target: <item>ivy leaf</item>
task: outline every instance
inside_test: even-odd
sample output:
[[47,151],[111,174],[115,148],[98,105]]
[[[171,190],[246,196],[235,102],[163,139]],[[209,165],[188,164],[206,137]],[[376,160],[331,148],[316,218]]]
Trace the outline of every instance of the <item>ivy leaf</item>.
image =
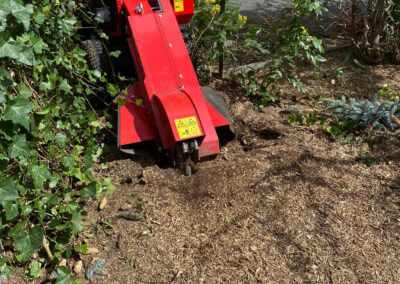
[[39,90],[42,91],[46,91],[51,90],[51,85],[50,81],[44,82],[46,81],[41,81],[39,86]]
[[96,182],[93,182],[91,183],[80,191],[81,196],[86,199],[92,197],[96,194]]
[[29,267],[26,271],[25,269],[25,274],[30,278],[36,278],[42,276],[41,263],[37,261],[33,261],[33,262],[29,264]]
[[17,43],[13,38],[9,38],[6,42],[0,38],[0,58],[4,57],[8,57],[12,59],[14,59],[24,64],[32,66],[33,62],[33,51],[31,47],[30,46],[26,46],[20,43]]
[[59,178],[57,177],[51,177],[50,180],[49,184],[49,188],[51,188],[51,189],[56,187],[59,180]]
[[109,53],[111,57],[112,56],[116,58],[118,58],[121,53],[121,51],[117,50],[115,51],[113,51]]
[[76,212],[75,212],[73,213],[72,214],[72,220],[71,218],[72,230],[74,234],[76,234],[84,230],[83,222],[82,220],[83,218],[81,214]]
[[33,17],[34,21],[40,25],[42,25],[44,23],[45,17],[44,13],[39,9],[36,9],[34,12]]
[[6,221],[9,221],[13,219],[17,216],[19,215],[19,208],[18,204],[14,203],[10,201],[2,201],[2,203],[1,203],[4,209],[5,213]]
[[7,19],[6,18],[9,13],[9,12],[4,10],[0,10],[0,20],[2,23],[6,23]]
[[17,59],[21,51],[20,45],[19,47],[11,37],[7,42],[4,41],[0,41],[0,58],[5,57],[7,57],[18,60]]
[[6,265],[6,262],[4,258],[0,258],[0,267],[1,275],[2,275],[6,277],[8,277],[14,274],[14,272],[10,267]]
[[86,254],[88,252],[88,248],[86,243],[83,244],[75,248],[75,251],[78,253]]
[[0,6],[1,7],[12,14],[12,15],[20,21],[21,21],[24,26],[25,30],[28,30],[30,25],[30,18],[33,13],[33,7],[31,4],[23,5],[20,4],[14,0],[5,0]]
[[27,261],[36,250],[41,247],[43,239],[44,233],[42,228],[38,226],[36,226],[31,229],[30,230],[28,234],[24,233],[19,234],[15,240],[18,249],[21,254],[17,257],[22,261]]
[[[33,14],[33,6],[30,4],[24,5],[20,5],[18,4],[12,11],[12,15],[16,18],[20,20],[24,26],[24,27],[26,31],[29,30],[30,22],[31,15]],[[15,2],[11,0],[11,1],[15,3]]]
[[7,90],[7,88],[13,84],[13,79],[8,71],[6,69],[4,64],[0,69],[0,90]]
[[11,158],[22,157],[29,157],[29,147],[26,140],[26,136],[25,134],[21,134],[13,137],[13,144],[9,146],[8,151],[9,154]]
[[65,31],[70,32],[74,31],[74,26],[77,22],[76,18],[72,15],[68,13],[67,12],[62,21],[63,27],[67,30]]
[[17,88],[19,92],[20,95],[19,96],[20,98],[27,99],[32,96],[32,93],[30,89],[22,82],[20,82],[17,86]]
[[102,77],[101,76],[101,72],[97,70],[94,70],[93,73],[94,76],[98,78]]
[[41,190],[45,189],[44,188],[44,183],[48,180],[50,180],[52,176],[50,172],[44,164],[39,165],[41,166],[35,165],[32,169],[32,176],[35,188]]
[[61,133],[57,133],[55,136],[55,140],[58,144],[63,145],[65,144],[66,136],[65,134]]
[[74,158],[71,156],[64,155],[61,157],[61,161],[62,165],[63,166],[65,171],[69,171],[73,168],[74,164]]
[[34,35],[31,35],[30,40],[32,46],[34,51],[39,54],[42,53],[43,43],[43,39]]
[[66,284],[76,280],[76,278],[72,275],[71,274],[69,269],[65,266],[61,266],[57,268],[57,278],[55,282],[57,284]]
[[7,24],[6,17],[4,16],[1,15],[5,15],[1,13],[2,11],[0,10],[0,32],[4,32],[5,31],[7,27]]
[[2,272],[2,276],[3,274],[6,278],[7,277],[14,275],[15,272],[8,266],[5,266]]
[[6,103],[6,99],[4,94],[0,89],[0,104],[4,103],[5,101]]
[[33,49],[29,46],[21,46],[21,48],[19,56],[17,59],[18,61],[22,63],[30,66],[33,65]]
[[60,80],[60,86],[59,86],[61,90],[62,90],[66,93],[69,93],[72,88],[68,83],[69,82],[65,79],[61,79],[63,80]]
[[14,104],[10,105],[8,105],[4,114],[3,117],[4,120],[9,120],[13,121],[13,122],[21,125],[27,129],[29,132],[29,114],[32,110],[34,108],[34,104],[28,100],[27,100],[23,98],[19,98]]
[[106,86],[107,91],[109,92],[112,97],[115,97],[117,94],[119,90],[118,86],[114,84],[110,83],[109,82]]
[[15,200],[19,198],[19,195],[16,189],[15,188],[15,182],[16,181],[5,178],[1,178],[0,181],[0,200],[5,201],[10,201]]

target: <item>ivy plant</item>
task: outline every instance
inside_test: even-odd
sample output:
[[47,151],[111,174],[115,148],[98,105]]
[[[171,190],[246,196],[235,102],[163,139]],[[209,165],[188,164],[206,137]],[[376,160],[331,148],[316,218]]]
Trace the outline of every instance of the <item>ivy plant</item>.
[[[76,15],[85,8],[76,1],[62,0],[53,1],[49,0],[36,1],[28,0],[0,0],[0,213],[0,242],[10,241],[15,244],[18,251],[13,259],[7,259],[0,253],[1,274],[11,275],[10,264],[27,264],[35,252],[40,254],[47,261],[32,262],[27,270],[27,275],[32,278],[40,275],[40,268],[50,262],[58,262],[61,257],[69,257],[71,253],[71,238],[84,229],[84,225],[82,213],[84,200],[93,197],[99,197],[103,192],[110,193],[114,190],[109,178],[99,178],[93,173],[92,165],[101,155],[102,145],[95,139],[104,126],[88,102],[89,97],[100,90],[96,81],[107,82],[100,72],[90,70],[85,59],[85,52],[80,48],[79,23]],[[116,86],[106,83],[107,90],[119,90]],[[62,270],[60,275],[65,278],[66,271]]]

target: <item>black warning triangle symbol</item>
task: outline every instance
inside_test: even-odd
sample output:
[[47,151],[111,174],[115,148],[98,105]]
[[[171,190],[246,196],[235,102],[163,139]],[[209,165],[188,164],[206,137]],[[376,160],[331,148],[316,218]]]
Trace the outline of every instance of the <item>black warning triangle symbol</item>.
[[197,125],[196,119],[194,118],[190,118],[188,123],[190,127],[192,125]]
[[183,121],[179,121],[177,128],[182,128],[186,127],[185,123]]

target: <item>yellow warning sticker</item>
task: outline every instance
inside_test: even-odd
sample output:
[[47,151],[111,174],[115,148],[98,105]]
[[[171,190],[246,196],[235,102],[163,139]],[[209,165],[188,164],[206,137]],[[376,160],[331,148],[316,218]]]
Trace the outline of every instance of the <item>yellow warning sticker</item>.
[[174,8],[175,12],[183,12],[184,10],[184,0],[174,0]]
[[174,120],[177,130],[180,139],[183,139],[201,135],[201,133],[197,120],[195,116],[191,116],[193,117],[190,117],[179,119]]

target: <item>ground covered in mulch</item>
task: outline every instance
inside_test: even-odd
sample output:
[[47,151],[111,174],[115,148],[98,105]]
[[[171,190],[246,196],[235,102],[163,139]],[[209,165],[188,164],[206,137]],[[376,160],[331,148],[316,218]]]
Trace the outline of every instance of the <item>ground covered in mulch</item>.
[[[369,131],[345,138],[330,139],[317,124],[306,129],[287,122],[287,115],[295,108],[304,114],[310,112],[328,116],[320,99],[326,97],[339,97],[344,94],[360,99],[369,98],[386,83],[396,92],[400,92],[400,75],[398,66],[378,66],[364,70],[344,61],[345,51],[328,54],[329,63],[322,68],[318,78],[308,67],[300,66],[298,71],[310,93],[300,94],[284,82],[281,86],[281,101],[256,112],[251,101],[237,85],[227,80],[212,82],[213,86],[221,92],[228,101],[237,131],[237,139],[222,147],[221,153],[216,159],[200,163],[196,173],[188,178],[175,168],[159,168],[151,157],[137,158],[119,154],[108,162],[109,171],[118,189],[109,199],[105,209],[98,211],[98,200],[88,205],[86,219],[91,225],[79,240],[99,250],[95,253],[81,256],[86,268],[94,259],[104,258],[107,275],[91,277],[90,283],[315,283],[400,283],[400,183],[399,166],[400,144],[397,136],[381,135]],[[335,76],[338,67],[344,67],[344,79],[338,80]],[[373,159],[370,166],[363,158],[364,152]]]
[[[310,92],[302,95],[284,81],[280,86],[281,100],[259,111],[254,111],[254,99],[245,96],[245,91],[230,80],[218,80],[211,83],[227,99],[235,124],[238,137],[221,148],[221,153],[215,159],[198,164],[197,172],[188,178],[175,168],[160,168],[151,157],[134,157],[119,153],[110,153],[105,162],[109,167],[108,171],[117,187],[102,211],[98,209],[100,201],[94,201],[86,205],[87,230],[81,234],[75,245],[87,243],[91,253],[68,260],[67,264],[72,270],[79,259],[83,260],[83,269],[76,274],[83,279],[86,268],[97,259],[105,258],[106,275],[90,277],[89,283],[348,283],[400,283],[400,176],[399,171],[400,143],[398,137],[369,130],[333,140],[316,124],[307,128],[286,122],[288,115],[294,111],[332,117],[325,110],[321,98],[338,98],[343,94],[360,99],[369,98],[385,84],[390,85],[395,93],[400,94],[400,67],[390,65],[370,67],[366,70],[344,61],[346,50],[328,54],[328,61],[317,74],[307,65],[298,64],[297,71]],[[343,67],[344,77],[340,81],[336,76],[338,67]],[[14,276],[9,283],[20,283]]]

